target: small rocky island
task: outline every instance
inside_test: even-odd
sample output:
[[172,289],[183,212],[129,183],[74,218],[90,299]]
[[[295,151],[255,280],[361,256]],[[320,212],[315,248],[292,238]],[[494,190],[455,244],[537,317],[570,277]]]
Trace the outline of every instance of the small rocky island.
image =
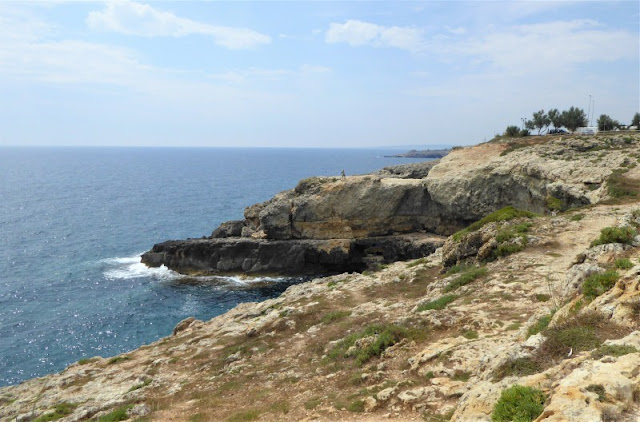
[[189,318],[179,323],[168,337],[119,356],[83,359],[61,372],[0,389],[0,419],[10,421],[309,421],[545,421],[637,421],[640,417],[640,134],[503,139],[453,151],[439,161],[390,167],[370,175],[306,179],[268,201],[246,208],[244,220],[224,223],[207,238],[161,242],[143,256],[147,265],[164,265],[187,274],[247,273],[327,274],[289,288],[280,297],[257,303],[245,303],[207,322]]

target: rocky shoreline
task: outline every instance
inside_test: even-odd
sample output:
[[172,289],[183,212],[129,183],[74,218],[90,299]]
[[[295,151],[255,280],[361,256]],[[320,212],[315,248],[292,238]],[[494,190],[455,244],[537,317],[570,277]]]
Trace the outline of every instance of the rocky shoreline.
[[[310,179],[268,201],[248,208],[243,221],[224,223],[210,238],[168,242],[147,258],[186,272],[226,271],[234,266],[259,273],[277,269],[277,264],[259,249],[284,248],[289,264],[311,269],[313,261],[289,251],[309,241],[311,251],[341,249],[350,265],[357,260],[346,252],[361,244],[366,272],[349,271],[291,286],[282,296],[259,303],[245,303],[207,322],[190,318],[177,325],[171,336],[117,357],[85,359],[58,373],[0,389],[0,420],[23,421],[59,420],[64,422],[93,420],[162,421],[377,421],[382,420],[475,421],[510,420],[496,410],[520,406],[523,401],[507,402],[514,388],[534,402],[523,421],[631,421],[640,418],[640,170],[640,135],[505,140],[457,150],[428,168],[411,165],[362,176]],[[424,240],[428,250],[419,259],[386,263],[408,252],[392,251],[403,241],[413,245]],[[242,262],[231,262],[233,254],[212,258],[218,249],[248,241]]]
[[385,157],[406,158],[430,158],[434,159],[441,158],[447,155],[452,149],[426,150],[417,150],[413,149],[405,153],[396,154],[392,155],[385,156]]
[[[342,177],[313,177],[300,181],[295,188],[278,194],[268,201],[247,207],[244,220],[225,222],[207,238],[169,241],[157,244],[141,257],[144,264],[154,267],[164,265],[177,272],[188,274],[271,274],[294,275],[327,274],[375,269],[376,265],[419,257],[431,252],[444,241],[436,236],[447,236],[490,213],[508,205],[538,213],[549,211],[548,202],[551,198],[559,210],[596,203],[602,195],[601,187],[610,172],[606,166],[579,159],[563,162],[558,166],[549,166],[547,158],[558,154],[577,157],[589,147],[584,139],[552,142],[542,140],[535,154],[523,154],[527,149],[504,154],[505,148],[502,144],[483,144],[473,148],[461,149],[440,160],[390,167],[369,175]],[[610,168],[617,168],[622,162],[622,155],[618,161],[611,157]]]

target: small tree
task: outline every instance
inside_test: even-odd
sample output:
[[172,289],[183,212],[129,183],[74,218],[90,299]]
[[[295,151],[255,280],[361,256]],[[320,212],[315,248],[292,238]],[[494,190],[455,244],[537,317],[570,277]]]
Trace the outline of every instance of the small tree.
[[585,112],[581,109],[573,106],[568,110],[562,111],[561,117],[562,125],[564,126],[572,132],[574,132],[579,127],[583,127],[587,125],[587,121]]
[[538,135],[540,135],[543,129],[547,129],[551,122],[547,114],[542,109],[537,112],[533,112],[533,119],[531,120],[532,126],[530,129],[533,130],[534,128],[538,130]]
[[599,131],[608,131],[620,126],[620,123],[607,115],[604,114],[599,117],[597,122]]
[[556,129],[562,127],[563,125],[562,121],[561,114],[558,110],[559,109],[552,109],[548,111],[547,115],[551,123]]
[[640,130],[640,113],[635,113],[632,119],[631,125],[634,126],[636,126],[637,130]]
[[519,133],[520,129],[516,126],[512,125],[507,127],[504,134],[509,137],[517,137]]

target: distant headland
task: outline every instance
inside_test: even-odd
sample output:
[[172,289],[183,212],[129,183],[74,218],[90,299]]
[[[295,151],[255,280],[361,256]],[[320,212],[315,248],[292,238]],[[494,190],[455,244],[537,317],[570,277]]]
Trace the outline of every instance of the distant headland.
[[412,149],[405,153],[396,154],[392,155],[385,155],[385,157],[404,158],[441,158],[447,155],[452,150],[450,149],[420,150]]

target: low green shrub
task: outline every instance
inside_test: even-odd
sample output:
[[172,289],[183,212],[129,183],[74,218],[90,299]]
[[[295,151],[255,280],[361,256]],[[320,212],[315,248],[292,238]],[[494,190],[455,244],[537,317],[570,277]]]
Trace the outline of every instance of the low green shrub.
[[636,230],[630,226],[625,226],[623,227],[606,227],[602,229],[599,237],[591,243],[591,246],[614,243],[631,244],[637,234]]
[[256,410],[249,410],[247,411],[239,412],[232,415],[227,419],[227,422],[248,422],[258,420],[260,415],[260,412]]
[[477,331],[473,330],[468,330],[463,332],[462,331],[462,336],[469,340],[478,339],[479,337],[479,335]]
[[518,209],[511,206],[507,206],[486,216],[470,225],[466,228],[457,232],[451,236],[456,242],[469,233],[478,230],[487,224],[493,222],[502,222],[524,217],[531,218],[536,217],[536,214],[528,211]]
[[615,267],[619,269],[629,269],[633,267],[633,264],[630,259],[626,258],[620,258],[615,260]]
[[582,291],[586,299],[590,301],[611,289],[615,284],[619,278],[618,272],[610,270],[603,273],[591,275],[585,280],[582,286]]
[[350,358],[346,354],[347,350],[356,343],[357,340],[368,337],[374,337],[373,342],[358,350],[353,354],[358,365],[362,365],[372,358],[381,355],[383,351],[407,336],[409,331],[406,328],[391,324],[383,325],[376,324],[366,327],[362,332],[351,334],[340,341],[327,353],[327,360],[336,360],[340,358]]
[[582,214],[573,214],[570,218],[571,221],[581,221],[584,217],[586,215]]
[[128,405],[124,405],[105,415],[100,417],[97,422],[115,422],[124,421],[128,419],[127,411],[134,406],[130,404]]
[[627,354],[640,352],[636,347],[629,345],[603,345],[597,349],[591,354],[594,359],[599,359],[605,356],[610,356],[619,357]]
[[330,312],[326,314],[321,318],[321,322],[326,324],[343,319],[351,315],[351,311],[333,311],[335,312]]
[[496,257],[504,257],[523,250],[526,246],[528,240],[527,238],[525,242],[519,243],[507,243],[499,244],[494,253]]
[[539,318],[533,325],[528,328],[527,333],[528,337],[537,334],[547,328],[553,317],[553,313],[550,313]]
[[445,274],[447,276],[460,273],[468,270],[473,267],[469,264],[463,263],[462,264],[458,264],[448,268]]
[[449,304],[453,302],[458,297],[455,295],[445,295],[436,300],[425,303],[418,306],[417,311],[420,312],[427,310],[441,310],[445,308]]
[[605,319],[601,314],[594,312],[579,314],[572,318],[555,327],[544,331],[545,339],[536,353],[548,361],[567,358],[570,354],[575,354],[584,351],[592,350],[600,347],[605,340],[611,338],[620,338],[628,331],[614,323]]
[[471,373],[466,371],[456,370],[453,375],[451,379],[455,381],[459,381],[466,382],[470,379]]
[[322,399],[318,397],[314,397],[310,399],[309,399],[304,402],[304,408],[308,410],[312,410],[319,406],[322,402]]
[[74,403],[62,402],[55,406],[53,411],[44,414],[35,419],[34,422],[45,422],[54,421],[65,417],[71,414],[76,409],[78,405]]
[[356,400],[348,404],[346,408],[346,409],[351,412],[357,412],[359,413],[364,412],[364,404],[363,400]]
[[139,389],[143,388],[151,384],[152,380],[150,379],[148,379],[139,384],[137,384],[133,386],[129,389],[129,392],[138,390]]
[[484,277],[487,273],[487,269],[484,267],[473,267],[460,275],[453,280],[448,283],[444,290],[446,292],[451,292],[474,281],[479,278]]
[[562,200],[551,195],[547,195],[545,199],[545,203],[547,208],[551,211],[562,211],[566,208],[564,203]]
[[538,360],[532,357],[522,357],[513,359],[506,362],[501,365],[493,371],[493,379],[495,383],[509,376],[516,376],[520,377],[535,374],[543,371],[545,369]]
[[627,168],[621,168],[613,171],[607,180],[607,192],[612,198],[617,199],[633,198],[637,197],[640,189],[639,183],[635,180],[627,177],[625,173],[630,169]]
[[107,364],[111,365],[120,363],[132,359],[128,356],[117,356],[108,360]]
[[601,402],[605,401],[606,396],[606,392],[604,386],[600,384],[590,384],[590,385],[586,387],[586,391],[593,392],[597,394],[598,395],[598,399],[597,400]]
[[421,258],[407,264],[406,266],[407,268],[411,268],[425,263],[427,262],[427,259],[425,258]]
[[519,385],[515,385],[502,391],[501,395],[498,401],[494,406],[491,418],[495,422],[508,422],[512,421],[521,422],[528,422],[533,420],[539,416],[543,411],[546,398],[542,391],[534,388]]

